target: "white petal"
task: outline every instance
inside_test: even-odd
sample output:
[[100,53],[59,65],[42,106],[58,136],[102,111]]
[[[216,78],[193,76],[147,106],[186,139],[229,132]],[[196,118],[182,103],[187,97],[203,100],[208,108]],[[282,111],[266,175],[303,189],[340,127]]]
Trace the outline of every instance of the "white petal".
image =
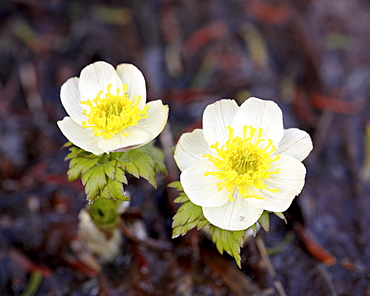
[[98,145],[105,152],[110,152],[114,151],[118,149],[121,151],[126,151],[132,148],[136,148],[142,145],[147,142],[149,135],[143,131],[126,129],[124,132],[127,133],[127,136],[124,136],[118,133],[111,138],[107,139],[100,138]]
[[66,138],[75,145],[79,147],[96,155],[99,155],[105,152],[99,148],[98,144],[99,138],[93,135],[93,130],[91,129],[84,128],[75,122],[69,117],[64,117],[63,121],[58,121],[57,123],[60,129]]
[[312,140],[307,132],[295,128],[292,128],[284,130],[284,135],[282,139],[279,144],[278,148],[276,152],[278,154],[284,154],[289,155],[294,157],[300,161],[303,161],[308,155],[313,148]]
[[82,125],[82,122],[86,120],[86,117],[82,114],[83,108],[80,102],[79,83],[79,79],[76,77],[74,77],[69,79],[62,85],[60,95],[62,104],[70,117],[78,124]]
[[259,218],[264,210],[255,207],[249,203],[247,199],[243,198],[239,195],[233,201],[227,201],[223,206],[217,207],[203,207],[203,213],[206,219],[212,224],[220,228],[233,231],[244,230],[248,228],[254,224]]
[[184,133],[180,138],[176,146],[174,157],[177,164],[181,171],[183,171],[195,163],[204,160],[203,155],[212,153],[207,142],[205,140],[203,135],[203,131],[200,129],[196,129],[190,133]]
[[217,170],[212,163],[207,160],[202,160],[204,161],[197,162],[183,171],[180,176],[180,180],[183,187],[184,191],[192,202],[197,205],[202,206],[220,206],[227,202],[228,198],[228,191],[224,189],[224,190],[219,191],[216,184],[220,182],[215,176],[204,176],[205,172],[213,171]]
[[157,101],[152,101],[148,103],[149,107],[148,111],[148,117],[140,120],[136,125],[129,128],[133,130],[138,130],[145,131],[149,136],[147,142],[151,141],[159,135],[163,130],[167,122],[169,109],[167,105],[163,105],[161,100],[155,100]]
[[242,135],[243,126],[252,126],[257,129],[262,128],[263,130],[262,138],[266,140],[267,139],[271,139],[277,147],[278,142],[279,143],[283,136],[284,131],[283,126],[282,111],[275,102],[251,97],[244,102],[240,107],[238,111],[235,115],[234,120],[231,126],[235,129],[236,135]]
[[113,66],[105,62],[97,62],[87,66],[81,71],[79,83],[80,96],[82,101],[87,100],[93,100],[102,89],[105,94],[107,91],[108,84],[112,84],[111,89],[111,94],[116,94],[116,89],[122,89],[122,82],[118,76],[116,71]]
[[301,191],[304,185],[306,170],[302,163],[293,157],[286,155],[280,155],[280,159],[271,163],[271,171],[276,170],[278,167],[281,171],[277,174],[271,174],[270,178],[265,181],[267,188],[275,188],[280,190],[275,193],[273,193],[267,190],[255,190],[255,194],[265,196],[261,199],[249,198],[248,201],[255,206],[269,211],[282,212],[288,209],[293,200]]
[[126,84],[128,88],[128,92],[130,97],[135,97],[137,100],[140,95],[141,99],[139,106],[141,110],[144,108],[146,101],[146,88],[145,79],[141,71],[135,66],[131,64],[121,64],[117,66],[117,73],[121,80],[123,84]]
[[224,99],[217,102],[206,107],[205,111],[204,111],[202,120],[204,137],[210,146],[216,142],[218,142],[222,146],[229,137],[228,131],[226,127],[232,125],[233,119],[239,108],[235,100],[230,100]]

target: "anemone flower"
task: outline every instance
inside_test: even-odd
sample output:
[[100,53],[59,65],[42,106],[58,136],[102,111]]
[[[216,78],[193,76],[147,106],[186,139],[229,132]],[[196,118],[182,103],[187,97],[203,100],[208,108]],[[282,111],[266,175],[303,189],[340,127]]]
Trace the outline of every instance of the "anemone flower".
[[181,171],[180,180],[184,190],[191,202],[202,207],[205,218],[212,224],[223,229],[234,231],[246,229],[257,222],[264,210],[274,212],[282,212],[288,209],[293,200],[302,190],[305,180],[306,170],[302,162],[313,148],[310,136],[305,132],[296,128],[284,129],[281,110],[275,102],[253,98],[249,98],[239,107],[234,100],[221,100],[208,106],[205,110],[203,116],[203,129],[197,129],[190,133],[186,133],[181,136],[175,150],[175,159]]
[[158,136],[166,124],[168,116],[168,106],[163,105],[161,100],[152,101],[146,104],[146,88],[144,76],[138,68],[130,64],[119,64],[116,69],[106,62],[96,62],[85,67],[81,72],[80,77],[74,77],[67,80],[61,87],[61,101],[68,115],[62,120],[57,123],[64,136],[75,145],[96,155],[110,152],[125,151],[144,145]]

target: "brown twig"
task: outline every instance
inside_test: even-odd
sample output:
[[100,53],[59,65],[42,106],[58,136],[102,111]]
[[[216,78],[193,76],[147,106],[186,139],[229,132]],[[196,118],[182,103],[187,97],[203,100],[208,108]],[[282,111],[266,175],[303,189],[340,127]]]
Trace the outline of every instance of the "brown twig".
[[268,255],[266,248],[262,239],[259,235],[256,238],[256,243],[262,258],[264,264],[268,272],[273,280],[275,288],[280,296],[287,296],[287,295],[280,281],[278,280],[276,272]]
[[301,224],[297,222],[293,226],[295,231],[309,253],[318,260],[325,264],[326,265],[330,266],[336,263],[336,258],[332,255],[320,245],[309,231]]
[[171,251],[172,249],[172,244],[168,242],[160,240],[156,240],[148,237],[144,240],[143,240],[139,238],[127,227],[125,223],[121,221],[119,225],[121,233],[127,238],[139,244],[145,245],[151,248],[156,249],[162,251]]
[[236,295],[239,296],[249,295],[252,296],[263,295],[263,293],[257,284],[245,274],[228,260],[219,254],[207,251],[207,252],[201,250],[201,258],[213,272],[217,274],[223,282],[226,287]]

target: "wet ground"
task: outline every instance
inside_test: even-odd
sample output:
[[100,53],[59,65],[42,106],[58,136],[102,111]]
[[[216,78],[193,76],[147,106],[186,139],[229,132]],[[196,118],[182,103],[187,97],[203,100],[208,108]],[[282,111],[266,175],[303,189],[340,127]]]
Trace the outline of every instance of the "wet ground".
[[[367,228],[370,223],[370,134],[368,130],[366,150],[366,125],[370,123],[370,2],[365,0],[251,1],[232,0],[184,1],[62,1],[5,0],[0,3],[0,277],[0,295],[329,295],[370,295],[370,233]],[[200,126],[201,115],[206,105],[222,98],[235,98],[240,102],[251,95],[276,101],[283,109],[285,127],[300,127],[309,132],[314,140],[314,150],[305,162],[308,171],[305,189],[287,212],[288,225],[277,218],[271,221],[272,227],[268,235],[261,230],[256,240],[252,239],[242,251],[242,270],[237,268],[232,258],[227,255],[221,256],[205,235],[193,232],[171,241],[171,219],[178,205],[172,204],[177,192],[165,186],[180,175],[169,152],[181,133]],[[144,224],[149,239],[142,241],[129,229],[123,227],[124,246],[115,263],[101,265],[100,273],[88,263],[95,262],[76,237],[78,212],[85,204],[83,188],[79,181],[69,183],[66,177],[67,163],[63,160],[68,151],[60,148],[66,141],[56,126],[56,121],[66,116],[59,99],[60,86],[71,76],[78,76],[83,66],[102,59],[114,65],[124,62],[136,64],[146,76],[149,100],[160,98],[170,106],[169,124],[157,142],[167,151],[168,175],[159,177],[159,189],[155,191],[145,180],[131,179],[129,189],[132,195],[132,204],[123,217],[127,221]]]

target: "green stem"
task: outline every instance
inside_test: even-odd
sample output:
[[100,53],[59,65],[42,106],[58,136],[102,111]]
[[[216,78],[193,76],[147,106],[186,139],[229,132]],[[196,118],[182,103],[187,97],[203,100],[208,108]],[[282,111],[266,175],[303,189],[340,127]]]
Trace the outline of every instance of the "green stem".
[[31,272],[28,284],[25,290],[21,295],[22,296],[31,296],[35,294],[39,288],[42,281],[42,273],[36,270]]

